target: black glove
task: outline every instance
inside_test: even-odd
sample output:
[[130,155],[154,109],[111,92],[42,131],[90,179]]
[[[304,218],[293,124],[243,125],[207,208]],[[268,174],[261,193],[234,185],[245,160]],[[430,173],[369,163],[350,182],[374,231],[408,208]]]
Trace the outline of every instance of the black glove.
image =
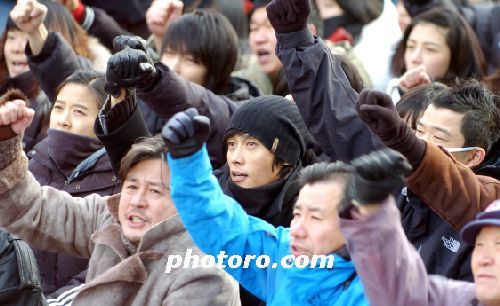
[[179,158],[189,156],[200,150],[209,137],[210,131],[210,121],[208,117],[199,115],[198,111],[194,108],[190,108],[185,111],[175,114],[165,125],[162,130],[162,136],[167,147],[170,153],[173,158]]
[[425,154],[426,148],[426,143],[422,140],[418,139],[413,131],[399,115],[396,110],[395,105],[390,96],[375,90],[365,90],[360,95],[356,103],[356,110],[361,120],[366,123],[370,130],[380,138],[386,146],[400,152],[407,158],[414,169],[418,168]]
[[157,72],[153,64],[153,60],[143,51],[127,47],[123,50],[111,56],[107,65],[105,90],[110,94],[114,96],[119,96],[120,92],[120,88],[128,88],[132,87],[143,88],[147,87],[154,81]]
[[286,33],[299,31],[307,27],[307,19],[311,12],[311,8],[309,0],[273,0],[266,8],[269,21],[277,33]]
[[354,168],[354,172],[349,192],[354,200],[361,205],[366,204],[377,204],[385,200],[394,189],[403,185],[404,177],[411,172],[411,167],[407,160],[400,153],[390,149],[382,149],[384,150],[375,151],[369,154],[361,156],[353,160],[351,164]]
[[116,53],[120,51],[126,49],[124,48],[129,47],[133,49],[141,50],[145,52],[147,51],[147,44],[146,40],[145,40],[139,36],[119,35],[114,38],[113,43],[113,53]]

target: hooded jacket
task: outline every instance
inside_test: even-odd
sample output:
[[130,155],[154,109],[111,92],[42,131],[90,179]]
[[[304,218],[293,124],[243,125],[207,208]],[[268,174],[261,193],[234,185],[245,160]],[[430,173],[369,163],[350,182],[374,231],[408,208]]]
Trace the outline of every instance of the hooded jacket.
[[181,218],[193,240],[206,253],[217,256],[223,251],[229,257],[237,255],[245,259],[250,255],[256,256],[267,255],[270,263],[267,267],[261,268],[253,261],[247,267],[231,266],[231,260],[223,261],[227,272],[237,279],[239,283],[254,295],[267,302],[267,305],[344,305],[369,305],[364,297],[362,285],[350,260],[346,260],[334,253],[333,268],[302,268],[294,267],[286,268],[283,264],[285,255],[290,255],[290,233],[288,228],[276,227],[260,219],[249,216],[233,198],[226,196],[213,176],[206,148],[204,147],[189,157],[173,159],[169,154],[168,161],[171,171],[171,195]]

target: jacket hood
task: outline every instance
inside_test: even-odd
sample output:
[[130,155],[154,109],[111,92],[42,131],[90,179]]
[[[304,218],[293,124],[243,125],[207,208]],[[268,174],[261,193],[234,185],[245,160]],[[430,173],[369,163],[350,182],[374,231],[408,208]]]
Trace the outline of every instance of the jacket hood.
[[231,76],[229,82],[227,92],[225,95],[229,98],[234,101],[239,101],[248,100],[252,98],[257,97],[261,95],[260,90],[249,80],[235,76]]

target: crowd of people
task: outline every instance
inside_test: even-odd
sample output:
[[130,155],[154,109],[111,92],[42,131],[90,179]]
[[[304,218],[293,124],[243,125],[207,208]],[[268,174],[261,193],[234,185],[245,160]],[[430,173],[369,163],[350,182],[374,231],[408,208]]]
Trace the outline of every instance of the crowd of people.
[[[0,305],[9,305],[369,305],[469,305],[500,306],[500,4],[495,1],[451,0],[147,0],[19,0],[0,3]],[[333,260],[328,267],[312,264],[317,257]]]

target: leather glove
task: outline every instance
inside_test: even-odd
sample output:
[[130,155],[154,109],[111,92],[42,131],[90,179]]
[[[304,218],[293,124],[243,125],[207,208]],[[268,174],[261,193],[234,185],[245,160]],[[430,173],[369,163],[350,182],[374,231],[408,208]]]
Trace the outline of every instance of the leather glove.
[[383,149],[357,158],[351,163],[354,168],[354,172],[352,180],[351,193],[355,204],[377,204],[386,199],[393,190],[403,185],[405,176],[411,172],[411,167],[407,160],[400,153],[390,149]]
[[121,51],[128,47],[146,52],[147,50],[147,44],[146,40],[145,40],[139,36],[119,35],[114,38],[113,43],[113,53],[116,53]]
[[157,72],[153,64],[153,60],[143,51],[126,47],[125,49],[111,56],[107,65],[105,90],[110,94],[114,96],[119,96],[120,92],[120,88],[127,88],[136,87],[141,89],[147,87],[152,83],[156,76]]
[[268,19],[277,33],[286,33],[299,31],[307,27],[307,19],[311,12],[311,8],[309,0],[274,0],[266,7]]
[[414,169],[418,168],[425,154],[426,149],[426,145],[425,141],[418,139],[411,128],[404,120],[399,117],[394,104],[390,96],[375,90],[365,90],[360,95],[356,103],[356,110],[361,120],[367,124],[371,131],[375,134],[390,148],[398,151],[406,157]]
[[210,131],[210,121],[208,117],[199,115],[198,111],[194,108],[190,108],[185,111],[175,114],[165,125],[162,130],[162,136],[171,156],[174,158],[186,157],[191,155],[200,150],[209,137]]

